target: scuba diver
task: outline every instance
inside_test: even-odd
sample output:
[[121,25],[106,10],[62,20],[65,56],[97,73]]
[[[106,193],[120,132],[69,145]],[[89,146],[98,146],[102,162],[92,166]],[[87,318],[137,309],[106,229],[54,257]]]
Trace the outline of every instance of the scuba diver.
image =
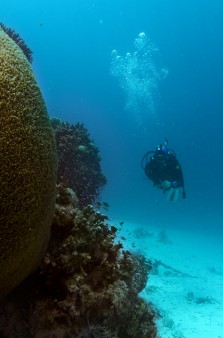
[[182,170],[180,165],[177,159],[174,151],[168,148],[168,142],[166,138],[164,143],[157,146],[156,150],[149,151],[142,157],[141,165],[146,175],[154,184],[157,188],[162,189],[166,196],[168,201],[176,201],[178,197],[179,192],[179,188],[182,188],[182,198],[185,198],[186,196],[184,185],[184,180]]

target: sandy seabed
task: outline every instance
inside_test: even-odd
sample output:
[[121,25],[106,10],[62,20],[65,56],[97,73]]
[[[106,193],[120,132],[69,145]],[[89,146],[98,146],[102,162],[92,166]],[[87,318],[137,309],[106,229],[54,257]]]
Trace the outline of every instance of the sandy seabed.
[[157,324],[160,338],[223,338],[223,259],[222,238],[213,234],[200,234],[200,232],[171,229],[161,229],[154,227],[125,222],[119,232],[119,236],[125,244],[125,248],[140,253],[144,255],[153,262],[153,268],[150,274],[146,287],[141,294],[143,298],[152,303],[159,313],[157,317]]

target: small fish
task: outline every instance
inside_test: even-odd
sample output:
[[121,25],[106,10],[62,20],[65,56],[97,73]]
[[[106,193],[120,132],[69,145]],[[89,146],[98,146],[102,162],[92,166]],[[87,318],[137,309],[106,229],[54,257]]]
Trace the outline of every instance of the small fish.
[[98,201],[99,202],[97,202],[94,204],[97,209],[101,209],[102,208],[107,211],[108,211],[109,206],[107,202],[102,202],[102,203]]
[[114,233],[116,233],[118,229],[114,226],[111,226],[111,231]]
[[102,205],[101,202],[96,202],[95,205],[96,208],[99,209],[100,209]]
[[125,223],[123,221],[119,223],[121,226]]
[[103,202],[102,205],[103,208],[108,211],[109,205],[107,202]]

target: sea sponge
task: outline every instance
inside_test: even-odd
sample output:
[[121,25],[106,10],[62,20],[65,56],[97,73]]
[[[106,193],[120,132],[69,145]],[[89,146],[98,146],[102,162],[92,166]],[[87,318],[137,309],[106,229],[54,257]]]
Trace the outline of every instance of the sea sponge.
[[0,300],[36,268],[47,246],[50,235],[50,228],[54,212],[57,163],[55,143],[51,126],[45,105],[40,91],[29,63],[20,47],[0,27]]

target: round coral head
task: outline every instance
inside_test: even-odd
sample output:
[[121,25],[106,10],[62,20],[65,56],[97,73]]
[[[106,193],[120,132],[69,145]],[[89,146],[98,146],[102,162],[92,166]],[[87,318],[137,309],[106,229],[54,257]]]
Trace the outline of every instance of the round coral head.
[[41,258],[45,251],[49,240],[51,223],[54,211],[57,162],[54,138],[47,112],[42,96],[28,61],[20,47],[0,27],[0,150],[0,298],[2,298],[21,282],[24,278],[37,268]]

